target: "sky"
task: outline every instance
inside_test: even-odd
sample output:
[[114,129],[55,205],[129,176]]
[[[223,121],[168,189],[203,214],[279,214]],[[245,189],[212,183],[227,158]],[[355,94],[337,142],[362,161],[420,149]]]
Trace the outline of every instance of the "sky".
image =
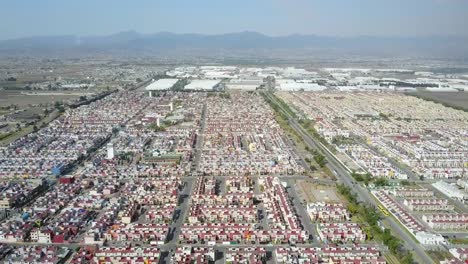
[[193,33],[214,34],[247,31],[254,31],[273,36],[295,34],[312,34],[332,36],[410,36],[459,35],[468,36],[468,0],[168,0],[164,1],[158,0],[0,0],[0,39],[8,39],[33,36],[66,35],[106,35],[124,31],[133,30],[143,33],[154,33],[164,31],[179,33]]

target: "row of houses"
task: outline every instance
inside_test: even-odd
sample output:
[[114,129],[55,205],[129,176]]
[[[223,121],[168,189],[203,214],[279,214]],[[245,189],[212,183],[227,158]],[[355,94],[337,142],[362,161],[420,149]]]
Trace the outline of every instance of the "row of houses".
[[349,156],[358,164],[367,170],[372,176],[380,178],[399,179],[407,179],[407,175],[398,168],[391,163],[387,158],[373,151],[366,146],[358,145],[347,145],[339,149],[341,150]]
[[449,203],[446,199],[405,199],[404,198],[403,203],[409,210],[414,211],[453,211],[454,209],[454,205]]
[[227,248],[226,252],[225,261],[227,263],[243,263],[262,264],[266,262],[267,258],[267,252],[265,248],[259,247],[248,247],[244,248]]
[[[349,247],[343,246],[328,246],[324,247],[283,247],[277,248],[272,251],[274,259],[277,263],[333,263],[359,264],[372,263],[382,264],[386,263],[378,248],[374,247],[354,246]],[[94,247],[83,247],[78,251],[73,253],[69,263],[73,264],[94,263],[134,263],[138,264],[157,263],[161,260],[161,250],[157,247],[114,247],[102,246]],[[21,246],[16,248],[13,253],[6,258],[9,263],[49,263],[54,264],[59,262],[65,258],[70,251],[66,248],[60,248],[52,246],[44,247]],[[176,248],[171,257],[173,263],[194,263],[198,264],[213,263],[217,258],[216,251],[210,247],[199,247],[181,246]],[[263,247],[228,247],[225,248],[224,261],[227,263],[252,263],[256,264],[265,263],[267,259],[267,250]]]
[[[295,107],[309,119],[316,121],[314,125],[319,134],[331,144],[336,144],[338,150],[345,148],[351,157],[373,175],[394,178],[404,178],[405,174],[386,159],[391,158],[414,169],[418,175],[429,179],[466,178],[468,150],[464,141],[467,132],[466,125],[468,114],[462,111],[451,109],[439,104],[396,93],[386,92],[382,93],[364,92],[343,93],[343,92],[326,91],[313,93],[301,92],[288,93],[282,92],[277,94],[287,103]],[[348,145],[356,141],[343,142],[341,139],[355,136],[366,139],[365,145],[372,147],[372,151],[361,149],[365,146]]]
[[386,260],[381,254],[379,249],[375,247],[364,247],[360,246],[350,247],[327,246],[325,247],[315,247],[311,248],[307,247],[304,248],[300,247],[296,248],[292,247],[277,248],[275,251],[275,259],[277,263],[332,263],[355,264],[375,263],[376,264],[385,264]]
[[55,264],[66,259],[65,258],[71,250],[65,247],[45,246],[17,246],[5,257],[4,261],[7,263],[17,264],[32,263],[38,263]]
[[31,230],[36,226],[50,220],[63,209],[67,206],[70,201],[81,191],[81,186],[76,183],[72,184],[62,184],[56,185],[43,196],[39,197],[29,206],[23,209],[23,213],[19,215],[13,215],[9,218],[5,220],[0,228],[0,241],[5,242],[21,242],[29,239]]
[[188,223],[184,224],[179,239],[187,243],[221,243],[225,242],[262,243],[274,242],[279,243],[302,243],[308,240],[308,233],[301,228],[296,213],[284,188],[277,178],[269,177],[258,179],[261,194],[255,197],[261,202],[267,219],[268,226],[261,226],[258,215],[258,206],[253,204],[253,182],[242,177],[232,177],[226,178],[226,190],[231,186],[245,185],[248,191],[236,193],[228,191],[223,195],[219,193],[217,180],[205,177],[200,177],[195,184],[187,219]]
[[98,147],[110,137],[113,127],[119,126],[135,116],[139,107],[139,100],[143,97],[139,93],[121,92],[112,94],[102,99],[77,108],[68,110],[58,118],[46,126],[15,141],[8,146],[1,149],[0,168],[2,178],[40,178],[52,175],[61,175],[65,170],[79,159],[86,156],[89,152]]
[[468,214],[451,213],[449,214],[427,214],[422,216],[423,221],[427,223],[432,229],[439,230],[468,230]]
[[285,187],[277,177],[267,177],[265,178],[259,178],[258,183],[262,191],[260,199],[261,199],[268,223],[270,229],[290,230],[302,233],[304,237],[308,234],[302,230],[300,221],[295,208],[292,204],[289,196],[286,191]]
[[216,253],[213,248],[201,247],[193,247],[185,246],[183,247],[177,247],[172,258],[173,263],[187,264],[191,264],[193,263],[198,264],[209,263],[213,263],[216,258]]
[[376,199],[407,229],[410,233],[414,235],[417,240],[422,244],[427,246],[431,246],[445,244],[446,242],[444,238],[441,235],[432,233],[427,231],[427,228],[422,225],[415,217],[408,213],[406,209],[395,200],[395,198],[390,195],[388,191],[384,190],[375,190],[371,192]]
[[45,182],[36,180],[29,180],[24,182],[4,182],[0,183],[0,209],[8,209],[17,207],[21,207],[21,206],[29,201],[42,190],[48,185]]
[[335,243],[339,242],[350,243],[361,243],[365,241],[366,237],[365,233],[362,230],[358,224],[354,223],[322,223],[317,225],[317,230],[320,240],[329,243]]
[[[334,263],[357,264],[364,264],[368,263],[383,264],[387,263],[382,255],[379,248],[375,247],[357,246],[335,246],[313,247],[280,247],[272,250],[272,254],[275,262],[280,263]],[[132,247],[95,247],[91,248],[83,248],[72,256],[70,264],[95,263],[156,263],[160,260],[161,252],[159,248],[155,247],[148,248]],[[182,264],[187,263],[201,264],[212,263],[221,259],[217,257],[217,251],[211,247],[201,247],[179,246],[175,250],[170,256],[173,263],[178,263]],[[222,260],[226,263],[251,263],[255,264],[266,263],[268,256],[268,250],[264,247],[240,247],[226,246]]]
[[306,208],[309,215],[312,221],[317,222],[325,223],[330,222],[345,222],[350,220],[350,216],[349,212],[344,204],[340,203],[335,203],[317,202],[315,203],[308,203]]
[[71,264],[88,263],[133,263],[137,264],[154,263],[158,263],[161,255],[161,249],[154,247],[141,248],[143,247],[100,247],[96,249],[90,249],[81,251],[74,255],[70,262]]
[[200,163],[200,173],[208,175],[257,175],[301,173],[304,169],[297,164],[291,149],[286,143],[283,132],[274,118],[274,114],[266,102],[259,95],[242,93],[231,93],[229,100],[215,96],[207,98],[206,123],[204,131],[204,143]]
[[390,192],[393,196],[397,197],[410,198],[429,198],[434,197],[434,192],[425,188],[419,188],[403,187],[400,187],[392,189],[391,188]]

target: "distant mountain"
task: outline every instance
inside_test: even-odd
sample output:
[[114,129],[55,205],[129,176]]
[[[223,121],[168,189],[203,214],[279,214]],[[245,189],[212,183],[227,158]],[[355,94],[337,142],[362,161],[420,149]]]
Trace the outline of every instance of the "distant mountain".
[[163,32],[152,34],[143,34],[133,31],[128,31],[106,36],[55,36],[33,37],[0,41],[0,53],[4,54],[30,53],[35,54],[58,53],[65,53],[69,52],[87,54],[100,53],[148,54],[174,54],[179,53],[196,55],[201,54],[231,54],[231,52],[247,52],[257,54],[268,54],[268,50],[272,52],[281,50],[285,54],[290,51],[296,54],[303,52],[309,54],[328,54],[343,55],[384,56],[443,58],[468,58],[468,37],[459,37],[455,36],[443,37],[438,36],[428,37],[375,37],[371,36],[349,37],[334,37],[311,35],[302,35],[298,34],[286,36],[273,37],[255,32],[244,32],[214,35],[194,34],[178,34],[167,32]]

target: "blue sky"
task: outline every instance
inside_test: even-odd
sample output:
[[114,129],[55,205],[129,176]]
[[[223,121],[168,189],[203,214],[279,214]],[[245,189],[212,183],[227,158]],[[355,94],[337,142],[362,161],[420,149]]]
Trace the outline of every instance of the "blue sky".
[[382,36],[460,35],[468,35],[468,0],[254,0],[125,0],[0,0],[0,39],[5,39],[29,36],[70,34],[77,35],[93,35],[110,34],[122,31],[131,30],[147,33],[166,31],[181,33],[203,33],[210,34],[245,31],[256,31],[271,35],[284,35],[296,33],[341,36],[371,35]]

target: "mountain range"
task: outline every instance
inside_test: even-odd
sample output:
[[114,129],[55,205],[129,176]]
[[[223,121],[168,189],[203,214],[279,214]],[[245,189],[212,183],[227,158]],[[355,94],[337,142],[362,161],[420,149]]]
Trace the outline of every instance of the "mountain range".
[[0,54],[7,55],[24,54],[75,53],[85,54],[102,53],[112,54],[117,53],[133,54],[137,55],[150,54],[158,55],[165,54],[175,54],[179,53],[196,55],[219,54],[232,54],[245,52],[263,54],[280,50],[284,52],[291,51],[295,53],[347,55],[415,57],[432,58],[463,59],[468,58],[468,37],[458,36],[397,37],[378,37],[374,36],[340,37],[296,34],[285,36],[270,36],[255,32],[244,32],[212,35],[198,34],[179,34],[168,32],[162,32],[151,34],[144,34],[133,31],[127,31],[104,36],[75,36],[71,35],[30,37],[0,41]]

